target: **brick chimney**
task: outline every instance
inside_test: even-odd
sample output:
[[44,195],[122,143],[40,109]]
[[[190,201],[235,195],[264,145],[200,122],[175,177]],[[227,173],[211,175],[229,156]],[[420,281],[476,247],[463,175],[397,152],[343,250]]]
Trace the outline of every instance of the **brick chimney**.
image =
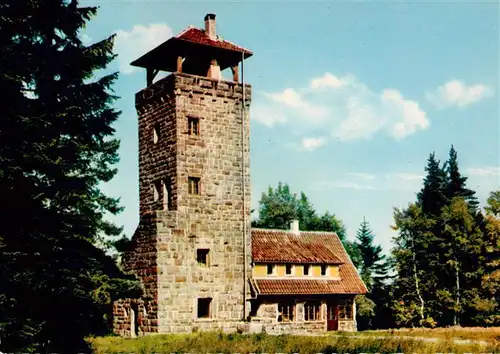
[[290,224],[290,231],[296,234],[300,234],[299,225],[299,221],[297,220],[292,220],[292,222]]
[[210,39],[215,40],[217,39],[216,28],[216,21],[215,19],[216,15],[214,14],[207,14],[204,19],[205,21],[205,33],[208,35]]

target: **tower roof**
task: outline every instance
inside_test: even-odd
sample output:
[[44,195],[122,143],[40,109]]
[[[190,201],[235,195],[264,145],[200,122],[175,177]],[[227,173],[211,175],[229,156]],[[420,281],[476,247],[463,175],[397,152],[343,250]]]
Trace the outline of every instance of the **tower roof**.
[[[193,73],[203,73],[206,69],[207,62],[206,59],[216,59],[221,70],[237,65],[241,61],[253,55],[251,51],[221,38],[215,34],[215,28],[213,34],[209,33],[210,27],[206,26],[215,26],[215,15],[208,14],[205,18],[205,30],[190,26],[175,36],[169,39],[131,63],[134,66],[172,72],[176,71],[178,56],[184,58],[183,71]],[[207,25],[207,21],[212,21],[214,24]]]

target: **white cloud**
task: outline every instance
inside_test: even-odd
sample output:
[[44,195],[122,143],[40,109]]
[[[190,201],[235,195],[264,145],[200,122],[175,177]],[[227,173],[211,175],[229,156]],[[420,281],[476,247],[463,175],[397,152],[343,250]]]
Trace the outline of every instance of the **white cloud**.
[[306,138],[302,139],[301,146],[304,150],[312,151],[326,144],[326,139],[321,137],[317,138]]
[[458,80],[452,80],[439,87],[435,90],[426,92],[426,98],[437,107],[441,109],[452,107],[464,108],[465,107],[478,102],[482,100],[493,96],[493,92],[492,89],[485,85],[479,84],[468,86],[463,82]]
[[364,173],[354,172],[349,173],[347,174],[356,178],[358,178],[362,180],[373,180],[377,177],[375,175]]
[[470,168],[467,170],[468,174],[475,176],[500,176],[500,166],[486,166],[488,167],[478,168]]
[[312,79],[311,82],[310,86],[312,89],[335,88],[340,88],[349,84],[350,81],[348,76],[343,77],[339,78],[332,74],[327,72],[321,77]]
[[148,26],[136,25],[129,31],[120,30],[116,31],[115,45],[115,49],[118,54],[118,57],[120,69],[123,73],[128,74],[137,70],[137,68],[130,66],[130,62],[138,58],[160,44],[172,37],[172,31],[170,27],[164,24],[151,24]]
[[387,110],[388,114],[392,114],[394,117],[392,125],[390,129],[390,134],[396,139],[401,139],[409,135],[413,134],[418,130],[425,130],[430,124],[427,118],[426,113],[421,110],[417,102],[409,100],[405,100],[399,91],[395,90],[384,90],[381,98]]
[[286,115],[276,107],[270,106],[260,105],[257,105],[253,108],[251,108],[250,118],[268,127],[272,127],[278,124],[282,124],[286,122]]
[[281,104],[288,108],[294,109],[296,113],[298,113],[302,119],[307,119],[311,121],[319,122],[323,120],[328,114],[328,110],[325,106],[313,104],[305,100],[298,92],[290,88],[286,88],[283,92],[277,93],[265,94],[269,99],[276,103]]
[[92,38],[85,33],[81,33],[79,36],[79,38],[82,43],[82,44],[87,45],[91,43],[92,39]]
[[380,133],[386,134],[398,140],[428,128],[430,124],[426,114],[420,107],[418,103],[403,97],[399,91],[391,89],[386,89],[379,92],[374,91],[351,75],[347,75],[340,77],[326,72],[324,75],[310,80],[309,85],[303,88],[287,88],[280,92],[266,93],[263,100],[255,100],[256,107],[258,112],[275,112],[269,117],[263,118],[261,114],[255,119],[260,123],[270,126],[279,123],[288,125],[292,130],[307,134],[330,132],[332,137],[342,140],[366,139]]

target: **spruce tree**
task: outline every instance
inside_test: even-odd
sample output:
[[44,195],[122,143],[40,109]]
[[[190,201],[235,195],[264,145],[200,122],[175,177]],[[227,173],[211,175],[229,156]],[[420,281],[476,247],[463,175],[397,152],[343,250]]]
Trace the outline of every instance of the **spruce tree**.
[[4,96],[4,102],[0,107],[0,201],[0,210],[3,220],[0,238],[0,350],[7,352],[77,352],[85,350],[84,337],[92,333],[105,333],[108,328],[113,299],[138,295],[140,290],[136,282],[123,274],[114,262],[98,244],[106,244],[110,237],[120,235],[121,229],[105,219],[106,213],[115,214],[121,211],[118,200],[106,196],[100,189],[101,184],[110,181],[117,171],[111,166],[117,162],[119,141],[114,138],[112,125],[120,114],[111,106],[116,98],[111,93],[111,87],[118,75],[110,74],[95,79],[95,71],[106,68],[113,59],[113,36],[85,47],[79,39],[80,31],[96,12],[96,8],[78,6],[77,1],[49,0],[13,0],[0,3],[0,91]]
[[381,326],[388,320],[379,318],[388,314],[388,308],[387,304],[382,302],[388,296],[388,287],[384,282],[388,277],[389,265],[380,245],[374,245],[374,236],[367,221],[363,218],[356,236],[356,247],[359,251],[361,261],[358,267],[361,277],[368,289],[369,293],[364,296],[359,298],[357,302],[365,308],[365,311],[359,311],[357,318],[359,329],[365,329],[372,328],[375,323]]
[[449,157],[446,164],[447,179],[446,196],[449,202],[451,203],[451,200],[456,197],[460,197],[464,199],[472,210],[476,210],[478,203],[477,199],[473,190],[466,188],[467,177],[462,176],[459,170],[458,161],[458,156],[456,151],[452,145],[449,152]]
[[427,163],[426,169],[427,174],[424,180],[424,184],[422,189],[417,196],[417,204],[422,207],[422,210],[425,214],[433,216],[439,216],[441,212],[441,208],[447,205],[447,183],[446,172],[441,166],[439,160],[436,159],[434,152],[430,154]]
[[361,256],[362,262],[360,266],[360,275],[369,289],[373,288],[374,283],[382,281],[386,279],[388,275],[388,264],[386,260],[386,256],[382,253],[382,246],[373,244],[374,236],[369,226],[369,223],[363,218],[356,235],[357,240],[356,244]]

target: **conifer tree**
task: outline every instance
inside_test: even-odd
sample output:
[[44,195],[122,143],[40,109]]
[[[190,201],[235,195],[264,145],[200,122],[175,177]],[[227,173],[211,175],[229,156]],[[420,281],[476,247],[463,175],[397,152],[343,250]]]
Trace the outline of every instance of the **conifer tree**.
[[111,86],[118,75],[111,74],[95,79],[95,71],[106,68],[113,58],[113,36],[89,46],[84,46],[79,38],[80,31],[96,12],[96,8],[78,6],[77,1],[51,0],[14,0],[0,3],[0,91],[4,96],[4,102],[0,107],[0,212],[3,218],[0,241],[0,350],[6,352],[79,352],[85,350],[84,336],[106,332],[114,299],[140,294],[137,283],[122,273],[110,257],[96,244],[106,244],[109,237],[118,236],[122,230],[104,218],[107,213],[115,214],[121,211],[118,200],[106,196],[100,189],[100,184],[110,181],[117,171],[111,166],[118,161],[117,153],[119,142],[114,138],[112,125],[120,114],[111,107],[115,98],[111,93]]
[[417,203],[425,214],[433,216],[438,216],[441,212],[441,208],[447,204],[447,196],[446,192],[447,184],[446,172],[441,166],[439,160],[436,159],[434,152],[429,156],[426,168],[427,175],[424,179],[424,184],[422,189],[417,196]]
[[382,253],[382,246],[373,244],[374,236],[369,226],[369,223],[363,218],[356,235],[357,240],[356,244],[361,256],[362,262],[360,266],[360,275],[369,289],[373,288],[374,283],[387,279],[389,266],[386,260],[386,256]]
[[387,299],[388,291],[388,287],[384,282],[388,277],[389,265],[380,245],[374,245],[374,236],[367,221],[363,218],[356,235],[356,247],[359,251],[360,257],[360,263],[358,267],[361,277],[368,289],[369,293],[364,296],[358,297],[357,303],[366,310],[358,312],[357,320],[359,329],[365,329],[372,328],[374,323],[381,324],[388,320],[384,319],[376,318],[387,314],[387,304],[382,301]]
[[459,170],[458,161],[458,156],[456,151],[452,145],[449,152],[449,157],[446,164],[447,179],[446,196],[450,203],[453,198],[458,197],[462,197],[474,211],[477,208],[478,202],[475,196],[475,191],[470,189],[466,188],[467,177],[462,176]]

